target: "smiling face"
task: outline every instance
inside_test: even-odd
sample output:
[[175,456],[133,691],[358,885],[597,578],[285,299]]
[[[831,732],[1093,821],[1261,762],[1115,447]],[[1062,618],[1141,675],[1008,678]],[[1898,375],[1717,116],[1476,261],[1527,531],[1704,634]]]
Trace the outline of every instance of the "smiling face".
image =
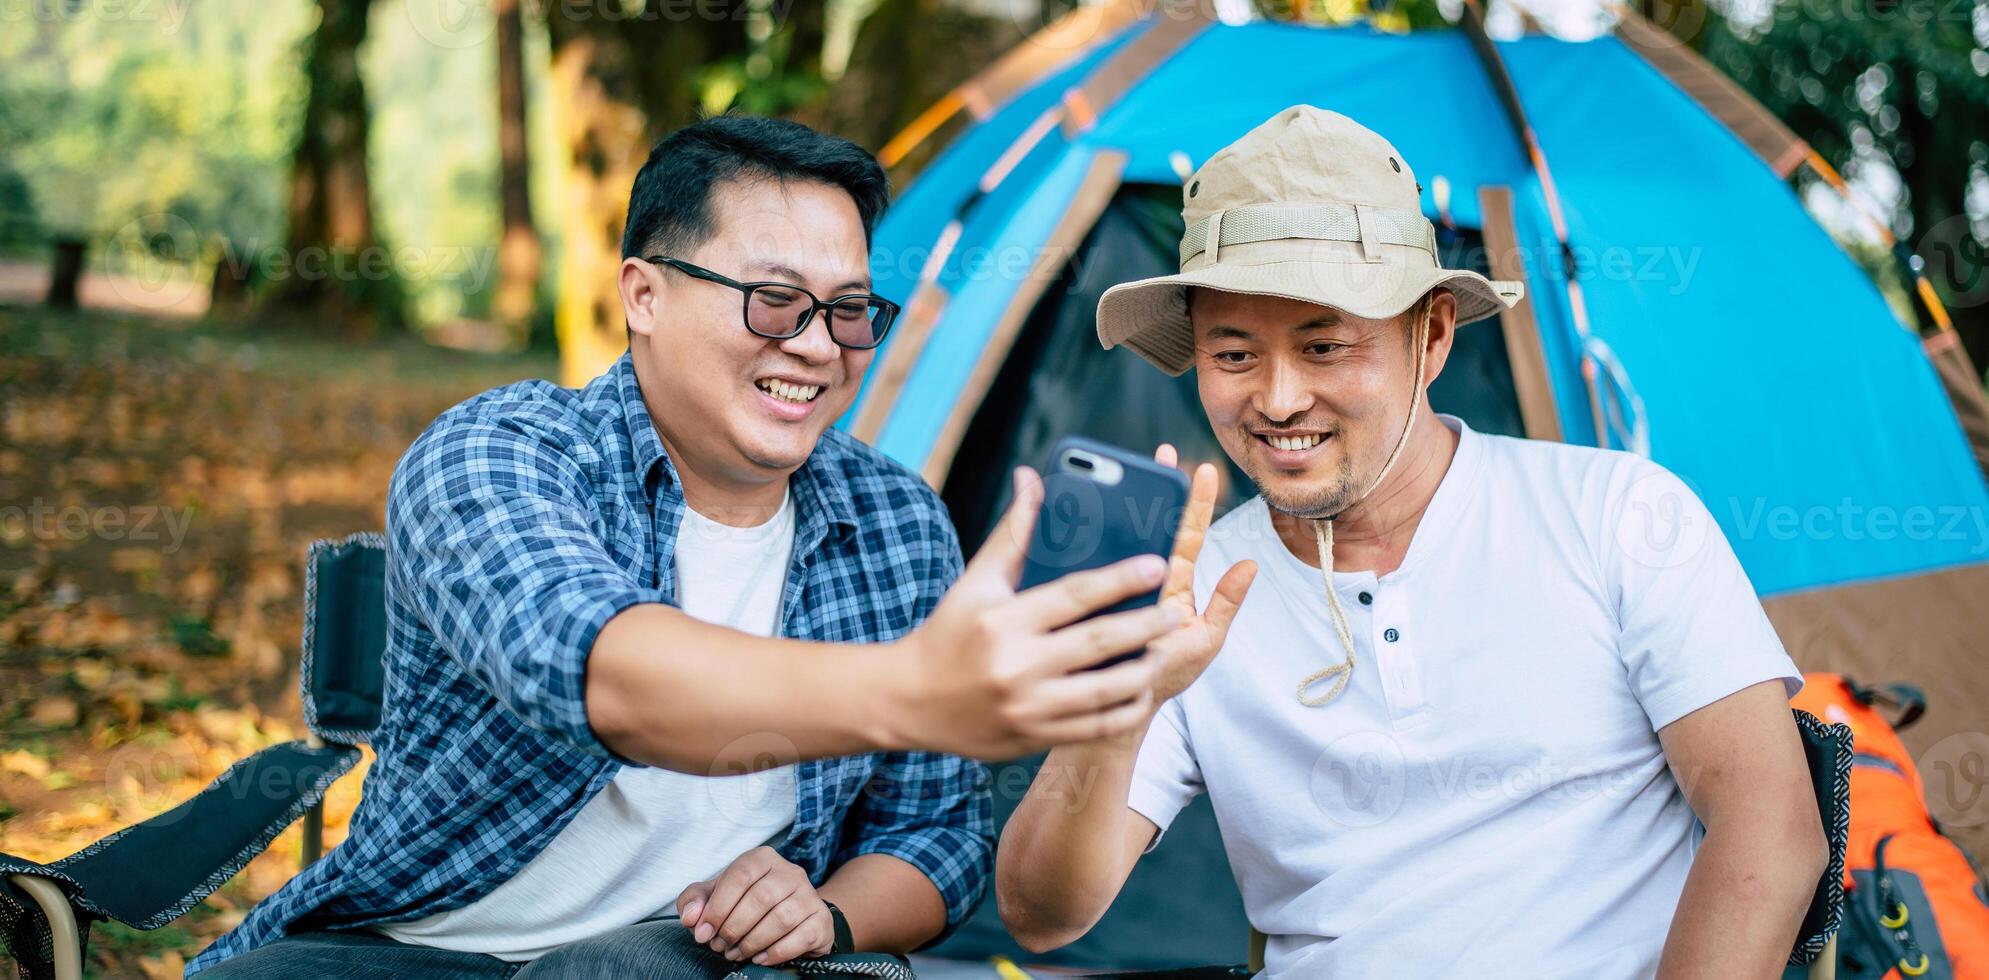
[[[831,337],[823,314],[815,315],[801,334],[785,340],[766,339],[747,330],[740,290],[632,258],[622,266],[622,294],[645,400],[676,465],[717,486],[752,486],[784,479],[806,461],[823,433],[850,405],[875,352],[842,348]],[[701,244],[673,257],[741,282],[778,282],[796,285],[824,300],[870,290],[867,240],[857,207],[848,192],[815,181],[742,178],[714,185],[710,198],[713,233]],[[769,293],[755,302],[806,301],[797,294]]]
[[[1338,514],[1369,489],[1401,435],[1413,397],[1421,398],[1422,385],[1414,385],[1413,321],[1421,306],[1386,321],[1361,318],[1329,307],[1282,298],[1193,289],[1188,304],[1195,337],[1195,365],[1200,398],[1219,442],[1275,509],[1298,517],[1317,518]],[[1436,292],[1424,370],[1424,382],[1440,373],[1450,343],[1455,301],[1447,292]]]

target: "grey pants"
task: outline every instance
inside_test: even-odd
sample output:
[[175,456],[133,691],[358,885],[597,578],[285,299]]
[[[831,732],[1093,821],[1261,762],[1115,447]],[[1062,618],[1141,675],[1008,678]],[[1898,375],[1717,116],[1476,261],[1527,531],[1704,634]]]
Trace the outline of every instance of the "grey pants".
[[198,975],[204,980],[294,980],[308,977],[329,980],[569,980],[633,980],[637,978],[679,978],[705,980],[722,977],[738,966],[693,941],[688,931],[674,920],[637,923],[566,945],[532,962],[510,963],[488,955],[444,950],[403,943],[370,931],[306,933],[288,937],[226,961]]

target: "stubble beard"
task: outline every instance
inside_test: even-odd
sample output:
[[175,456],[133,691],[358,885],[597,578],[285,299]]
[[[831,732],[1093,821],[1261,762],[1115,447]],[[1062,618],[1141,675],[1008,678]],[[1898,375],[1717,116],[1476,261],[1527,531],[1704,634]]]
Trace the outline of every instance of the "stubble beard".
[[1353,504],[1357,495],[1352,470],[1352,460],[1349,454],[1342,453],[1332,474],[1323,483],[1303,484],[1270,481],[1253,466],[1245,467],[1246,473],[1256,485],[1270,507],[1282,513],[1302,519],[1317,520],[1333,517]]

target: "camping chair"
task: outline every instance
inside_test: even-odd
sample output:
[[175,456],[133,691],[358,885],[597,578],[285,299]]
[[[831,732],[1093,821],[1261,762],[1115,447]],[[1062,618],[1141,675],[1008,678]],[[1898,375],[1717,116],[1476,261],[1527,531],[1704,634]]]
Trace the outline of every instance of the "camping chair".
[[91,923],[107,919],[148,931],[178,918],[237,873],[287,827],[304,816],[302,861],[307,866],[322,853],[323,797],[329,786],[354,766],[379,719],[385,639],[384,540],[377,534],[358,534],[339,541],[314,542],[308,551],[301,673],[302,702],[310,738],[270,746],[234,764],[192,799],[147,821],[117,831],[71,855],[45,865],[0,853],[0,939],[15,959],[23,980],[80,980]]
[[[1849,829],[1849,781],[1853,755],[1851,730],[1845,724],[1826,724],[1804,710],[1792,709],[1799,729],[1828,844],[1829,860],[1798,933],[1798,940],[1789,957],[1785,980],[1834,980],[1836,973],[1836,936],[1842,911],[1844,870]],[[1233,966],[1131,971],[1056,971],[1060,980],[1213,980],[1248,977],[1264,968],[1265,937],[1252,929],[1249,938],[1249,964]]]

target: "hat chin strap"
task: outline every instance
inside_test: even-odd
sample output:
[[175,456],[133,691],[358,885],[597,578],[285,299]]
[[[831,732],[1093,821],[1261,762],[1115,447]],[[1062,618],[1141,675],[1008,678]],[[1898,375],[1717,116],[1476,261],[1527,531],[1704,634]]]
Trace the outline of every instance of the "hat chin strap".
[[[1412,379],[1412,400],[1404,427],[1379,473],[1361,495],[1334,514],[1312,521],[1330,619],[1346,656],[1342,662],[1314,672],[1299,683],[1296,695],[1300,703],[1309,707],[1325,706],[1342,693],[1355,667],[1355,648],[1349,623],[1334,588],[1333,525],[1338,516],[1362,502],[1380,486],[1399,460],[1413,432],[1423,395],[1423,378],[1429,324],[1434,296],[1425,296],[1414,337],[1414,371]],[[1308,693],[1313,686],[1330,678],[1333,683],[1324,693],[1316,696]]]

